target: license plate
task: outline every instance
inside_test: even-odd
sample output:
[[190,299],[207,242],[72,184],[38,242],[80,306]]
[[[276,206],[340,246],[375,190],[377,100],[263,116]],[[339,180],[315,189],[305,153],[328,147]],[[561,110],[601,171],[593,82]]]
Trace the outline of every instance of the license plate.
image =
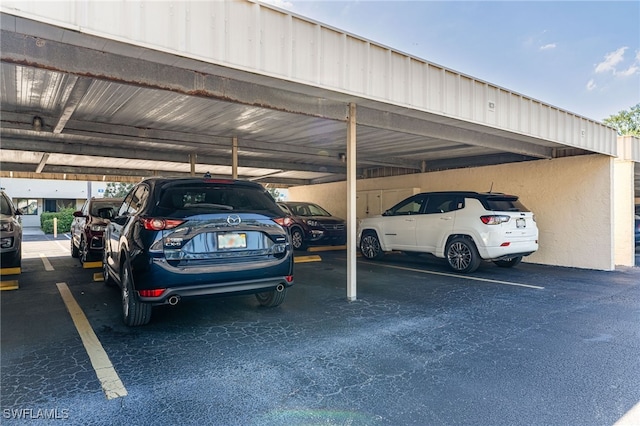
[[223,234],[217,234],[218,242],[218,246],[220,249],[241,248],[247,248],[246,233],[225,233]]
[[526,226],[526,220],[522,218],[518,218],[516,221],[516,224],[517,228],[525,228]]

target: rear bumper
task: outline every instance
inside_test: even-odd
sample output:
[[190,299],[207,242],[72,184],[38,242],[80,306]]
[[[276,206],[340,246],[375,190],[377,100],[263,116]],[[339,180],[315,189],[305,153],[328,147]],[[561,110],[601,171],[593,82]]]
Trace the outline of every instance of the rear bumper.
[[191,298],[216,295],[231,295],[260,293],[260,292],[276,290],[278,286],[289,287],[293,285],[293,281],[288,282],[286,276],[257,280],[232,282],[203,285],[196,285],[167,288],[160,297],[139,297],[139,301],[155,304],[168,304],[170,298],[175,296],[179,298]]
[[132,262],[132,269],[134,285],[136,290],[147,290],[162,289],[166,290],[158,297],[140,297],[140,301],[158,304],[167,303],[168,298],[175,296],[188,298],[211,295],[249,293],[257,293],[272,290],[281,285],[289,288],[293,283],[293,257],[291,251],[282,258],[270,258],[244,262],[232,262],[224,259],[208,262],[201,262],[191,265],[174,266],[163,258],[151,258],[142,254],[134,258]]
[[486,260],[496,260],[507,259],[522,256],[527,256],[537,251],[538,249],[538,243],[534,241],[514,243],[506,247],[499,246],[495,247],[478,247],[478,250],[481,257]]

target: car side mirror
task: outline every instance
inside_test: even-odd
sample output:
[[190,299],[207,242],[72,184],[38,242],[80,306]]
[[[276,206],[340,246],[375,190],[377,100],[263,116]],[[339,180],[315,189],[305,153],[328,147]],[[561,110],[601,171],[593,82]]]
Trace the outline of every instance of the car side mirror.
[[83,215],[82,211],[75,211],[73,214],[74,217],[84,217],[84,213]]
[[392,215],[392,211],[389,209],[387,210],[385,210],[382,215],[383,216],[390,216]]
[[18,209],[15,210],[15,214],[18,215],[24,215],[23,211],[22,210],[18,208]]

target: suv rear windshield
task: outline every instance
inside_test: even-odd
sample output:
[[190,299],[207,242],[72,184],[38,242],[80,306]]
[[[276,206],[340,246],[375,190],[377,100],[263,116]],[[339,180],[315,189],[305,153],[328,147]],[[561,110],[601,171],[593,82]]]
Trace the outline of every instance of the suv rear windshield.
[[256,188],[244,187],[237,185],[213,185],[209,184],[195,185],[192,183],[184,185],[173,185],[165,189],[161,193],[158,207],[168,215],[168,211],[186,213],[203,213],[203,210],[216,212],[233,211],[254,211],[263,213],[268,212],[272,215],[278,215],[282,214],[272,197],[266,192]]
[[530,212],[516,197],[489,197],[485,199],[486,209],[492,211],[517,212]]

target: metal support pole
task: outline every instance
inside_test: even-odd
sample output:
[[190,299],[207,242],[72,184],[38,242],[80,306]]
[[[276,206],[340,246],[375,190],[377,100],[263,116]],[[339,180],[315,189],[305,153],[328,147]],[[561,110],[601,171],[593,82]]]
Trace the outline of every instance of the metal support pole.
[[237,137],[233,137],[232,142],[232,178],[237,180],[238,176],[238,139]]
[[190,156],[190,173],[193,178],[195,175],[196,153],[191,153]]
[[350,301],[356,301],[357,285],[357,275],[356,252],[357,241],[356,240],[356,216],[357,212],[356,205],[356,103],[349,103],[347,127],[347,233],[347,299]]

